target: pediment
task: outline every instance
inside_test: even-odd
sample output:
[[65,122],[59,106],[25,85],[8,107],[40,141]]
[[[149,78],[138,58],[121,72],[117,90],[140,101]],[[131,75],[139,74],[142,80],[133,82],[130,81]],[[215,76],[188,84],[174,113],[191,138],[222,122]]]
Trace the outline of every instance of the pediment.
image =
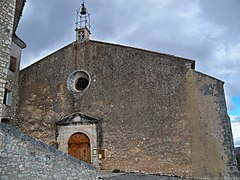
[[56,122],[56,124],[60,126],[64,126],[76,124],[97,124],[100,120],[100,118],[93,117],[82,113],[80,112],[76,112],[78,113],[74,113],[67,116]]

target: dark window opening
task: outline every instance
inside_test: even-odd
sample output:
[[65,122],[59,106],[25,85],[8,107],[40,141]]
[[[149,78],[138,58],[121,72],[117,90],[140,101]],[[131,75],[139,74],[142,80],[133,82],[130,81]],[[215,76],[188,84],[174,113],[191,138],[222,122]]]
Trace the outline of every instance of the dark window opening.
[[78,91],[82,91],[87,88],[88,84],[89,84],[89,80],[83,77],[79,77],[81,78],[78,78],[76,82],[75,87]]
[[195,69],[195,63],[192,63],[191,65],[191,69]]
[[84,39],[85,37],[85,33],[83,32],[81,32],[81,38]]
[[11,106],[12,98],[12,92],[10,90],[6,89],[5,89],[3,101],[3,105],[4,104],[8,106]]
[[9,71],[10,69],[13,73],[14,72],[16,71],[17,59],[16,58],[11,56],[10,60]]
[[1,122],[7,124],[11,123],[10,122],[10,120],[6,118],[1,119]]
[[5,89],[4,94],[3,104],[6,104],[7,100],[7,89]]

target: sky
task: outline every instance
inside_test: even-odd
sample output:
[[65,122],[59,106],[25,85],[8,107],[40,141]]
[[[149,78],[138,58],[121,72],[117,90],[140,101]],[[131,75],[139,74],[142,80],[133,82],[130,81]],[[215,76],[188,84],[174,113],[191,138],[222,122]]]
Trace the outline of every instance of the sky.
[[[85,0],[88,11],[91,15],[91,39],[136,47],[192,59],[196,61],[196,70],[217,78],[225,82],[224,88],[227,102],[228,112],[231,119],[235,146],[240,146],[240,40],[240,0],[146,0],[142,1],[136,0]],[[25,42],[28,47],[24,50],[22,58],[21,68],[24,68],[51,53],[67,45],[75,40],[75,27],[76,11],[81,5],[81,0],[28,0],[25,6],[22,18],[21,18],[17,33]]]

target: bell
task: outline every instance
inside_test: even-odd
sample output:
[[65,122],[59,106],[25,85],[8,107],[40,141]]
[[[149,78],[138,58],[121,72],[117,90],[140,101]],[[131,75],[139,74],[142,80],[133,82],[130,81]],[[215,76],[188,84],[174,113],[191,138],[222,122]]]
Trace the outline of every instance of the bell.
[[83,2],[80,14],[82,15],[86,15],[87,14],[87,10],[85,6],[84,7],[84,3]]

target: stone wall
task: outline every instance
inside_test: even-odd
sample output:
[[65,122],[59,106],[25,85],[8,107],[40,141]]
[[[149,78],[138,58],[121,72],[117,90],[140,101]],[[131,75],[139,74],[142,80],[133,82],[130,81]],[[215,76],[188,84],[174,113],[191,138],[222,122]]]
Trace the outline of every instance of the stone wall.
[[210,178],[218,180],[230,177],[232,179],[237,178],[238,174],[236,166],[236,158],[233,153],[233,146],[230,122],[227,112],[223,86],[223,82],[216,79],[195,71],[189,71],[187,74],[187,105],[185,115],[187,120],[188,118],[191,131],[191,156],[193,172],[193,177],[200,178]]
[[[101,119],[101,125],[97,134],[98,149],[104,151],[104,158],[99,162],[102,169],[110,170],[117,169],[125,171],[136,171],[188,177],[211,178],[223,179],[224,175],[229,174],[227,168],[231,166],[227,161],[235,162],[230,156],[225,156],[222,133],[226,130],[222,128],[221,120],[226,120],[227,114],[224,108],[224,100],[223,88],[220,81],[205,75],[199,76],[195,75],[194,66],[194,61],[169,55],[133,48],[92,41],[81,43],[73,43],[56,52],[25,69],[21,73],[19,117],[21,117],[22,123],[20,127],[23,131],[52,145],[56,144],[57,135],[55,122],[72,113],[81,112]],[[70,75],[77,70],[83,70],[89,74],[89,80],[90,84],[85,91],[78,94],[71,92],[67,86],[70,84],[74,86],[74,82],[67,83]],[[211,87],[211,83],[214,88],[214,92],[220,92],[209,95],[203,92],[204,87]],[[233,145],[231,141],[225,142],[229,144],[228,150]]]
[[18,118],[16,114],[16,109],[18,105],[19,100],[18,87],[18,80],[20,70],[19,69],[20,65],[21,55],[22,50],[20,46],[13,41],[11,47],[11,54],[10,52],[11,58],[16,58],[15,70],[13,71],[8,68],[7,79],[6,77],[7,82],[5,88],[9,90],[7,91],[10,91],[12,96],[10,105],[3,105],[2,120],[3,122],[3,119],[13,126],[17,126],[18,122]]
[[78,160],[52,147],[47,145],[40,141],[32,138],[9,126],[2,123],[0,123],[0,179],[38,179],[68,179],[91,180],[96,180],[96,169],[92,166]]
[[15,10],[16,0],[0,0],[0,116],[2,117],[3,100],[5,88],[6,79],[7,75],[8,67],[10,59],[10,52],[12,40],[14,21]]
[[[37,137],[52,145],[56,144],[56,127],[55,122],[66,116],[75,112],[79,112],[103,119],[101,132],[98,137],[98,149],[105,151],[105,157],[101,162],[101,168],[109,170],[118,169],[128,171],[139,171],[153,173],[175,174],[181,176],[191,176],[190,145],[190,135],[187,120],[183,118],[184,108],[186,100],[185,87],[185,79],[186,73],[194,62],[189,60],[168,55],[132,48],[90,41],[83,43],[73,43],[57,52],[32,65],[21,72],[19,116],[22,120],[21,129],[32,136]],[[80,69],[84,70],[90,74],[90,84],[87,90],[79,97],[74,96],[67,88],[67,79],[73,72]]]

